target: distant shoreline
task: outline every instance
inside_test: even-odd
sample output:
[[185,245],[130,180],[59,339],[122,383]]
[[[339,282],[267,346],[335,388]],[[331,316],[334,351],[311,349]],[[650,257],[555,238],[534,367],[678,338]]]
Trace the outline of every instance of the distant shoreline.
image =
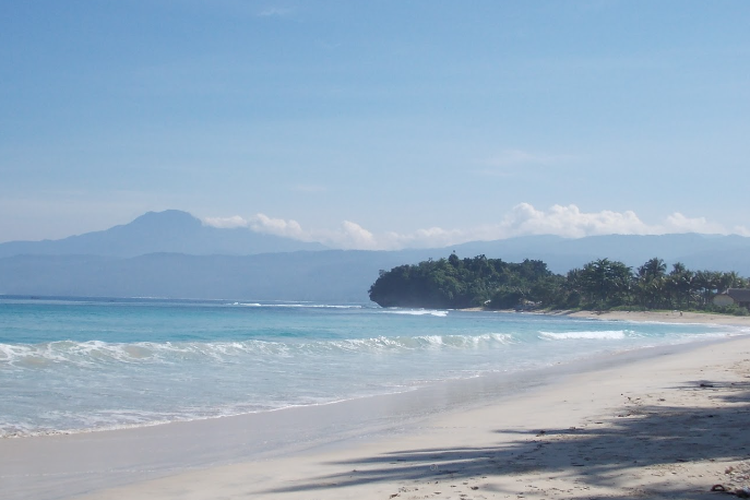
[[615,320],[645,322],[693,323],[750,326],[750,316],[738,316],[706,312],[680,311],[605,311],[601,312],[591,311],[561,312],[571,317],[604,320]]
[[575,318],[615,321],[685,323],[715,324],[745,326],[750,327],[750,316],[738,316],[707,312],[681,311],[601,311],[581,310],[577,311],[565,310],[541,311],[529,311],[517,312],[513,310],[492,310],[480,308],[467,308],[460,311],[479,311],[505,313],[530,314],[557,316],[567,316]]

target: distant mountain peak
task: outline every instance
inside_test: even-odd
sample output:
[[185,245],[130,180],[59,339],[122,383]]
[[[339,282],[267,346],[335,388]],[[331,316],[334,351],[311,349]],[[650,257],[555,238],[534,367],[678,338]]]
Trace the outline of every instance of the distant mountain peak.
[[198,227],[202,225],[201,221],[188,212],[174,209],[164,210],[166,211],[156,212],[150,211],[138,217],[129,224],[135,226],[161,227],[165,226],[178,227]]
[[50,240],[39,242],[10,242],[0,244],[0,257],[28,254],[63,255],[90,255],[130,257],[153,253],[177,253],[193,255],[241,255],[308,250],[313,251],[326,249],[322,244],[302,242],[289,238],[255,232],[248,229],[220,229],[204,225],[200,219],[185,211],[172,209],[158,212],[147,212],[129,223],[112,227],[106,230],[87,233],[58,240]]

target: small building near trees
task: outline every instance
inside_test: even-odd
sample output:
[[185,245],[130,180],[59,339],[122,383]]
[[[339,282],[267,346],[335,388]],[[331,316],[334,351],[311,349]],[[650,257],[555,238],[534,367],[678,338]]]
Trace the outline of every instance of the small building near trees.
[[736,305],[750,309],[750,288],[729,288],[726,292],[716,295],[713,299],[713,304],[720,307]]

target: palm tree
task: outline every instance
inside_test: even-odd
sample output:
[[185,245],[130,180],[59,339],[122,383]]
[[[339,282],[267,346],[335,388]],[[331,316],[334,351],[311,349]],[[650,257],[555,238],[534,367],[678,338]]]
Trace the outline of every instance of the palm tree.
[[668,276],[666,285],[670,293],[671,307],[683,308],[688,307],[692,301],[691,292],[693,288],[692,284],[694,273],[686,268],[682,262],[673,263],[673,269]]
[[701,307],[709,304],[714,296],[716,295],[721,287],[720,279],[721,277],[721,273],[713,271],[704,270],[696,272],[693,281],[693,290],[700,298]]
[[605,305],[609,306],[620,305],[625,302],[630,291],[632,273],[631,268],[618,261],[610,261],[606,258],[596,260],[585,265],[580,274],[582,289],[592,305],[598,308]]
[[664,294],[665,296],[664,283],[665,275],[667,267],[663,260],[658,258],[654,257],[638,268],[637,273],[638,277],[636,283],[635,290],[642,306],[649,308],[656,308],[664,302]]
[[665,275],[667,267],[664,261],[660,258],[654,257],[648,261],[638,268],[638,273],[639,277],[653,279],[662,277]]
[[734,271],[729,272],[725,272],[720,274],[719,283],[719,289],[721,293],[726,292],[727,289],[731,288],[740,287],[743,285],[743,281],[741,277]]

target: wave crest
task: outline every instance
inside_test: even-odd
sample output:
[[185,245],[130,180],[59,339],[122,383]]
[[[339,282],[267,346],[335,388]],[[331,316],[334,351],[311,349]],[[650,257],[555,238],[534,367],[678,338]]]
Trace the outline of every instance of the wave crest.
[[421,316],[447,317],[449,311],[445,310],[426,310],[420,309],[410,310],[390,309],[382,310],[383,313],[388,314],[402,315]]
[[310,342],[288,342],[253,340],[222,342],[110,343],[99,341],[76,342],[67,340],[35,345],[0,344],[0,368],[42,369],[66,364],[86,368],[92,368],[115,364],[135,364],[209,362],[213,361],[224,362],[250,358],[267,359],[300,356],[310,357],[338,352],[361,353],[446,349],[479,349],[496,347],[513,343],[512,335],[496,333],[477,335],[437,335],[377,337],[355,339],[325,340]]
[[608,330],[606,331],[577,331],[557,333],[540,331],[539,334],[540,338],[547,340],[621,340],[634,333],[634,332],[627,330]]
[[344,305],[326,304],[304,303],[264,303],[266,304],[255,302],[234,302],[228,305],[234,306],[249,307],[282,308],[301,308],[324,309],[362,309],[363,305]]

